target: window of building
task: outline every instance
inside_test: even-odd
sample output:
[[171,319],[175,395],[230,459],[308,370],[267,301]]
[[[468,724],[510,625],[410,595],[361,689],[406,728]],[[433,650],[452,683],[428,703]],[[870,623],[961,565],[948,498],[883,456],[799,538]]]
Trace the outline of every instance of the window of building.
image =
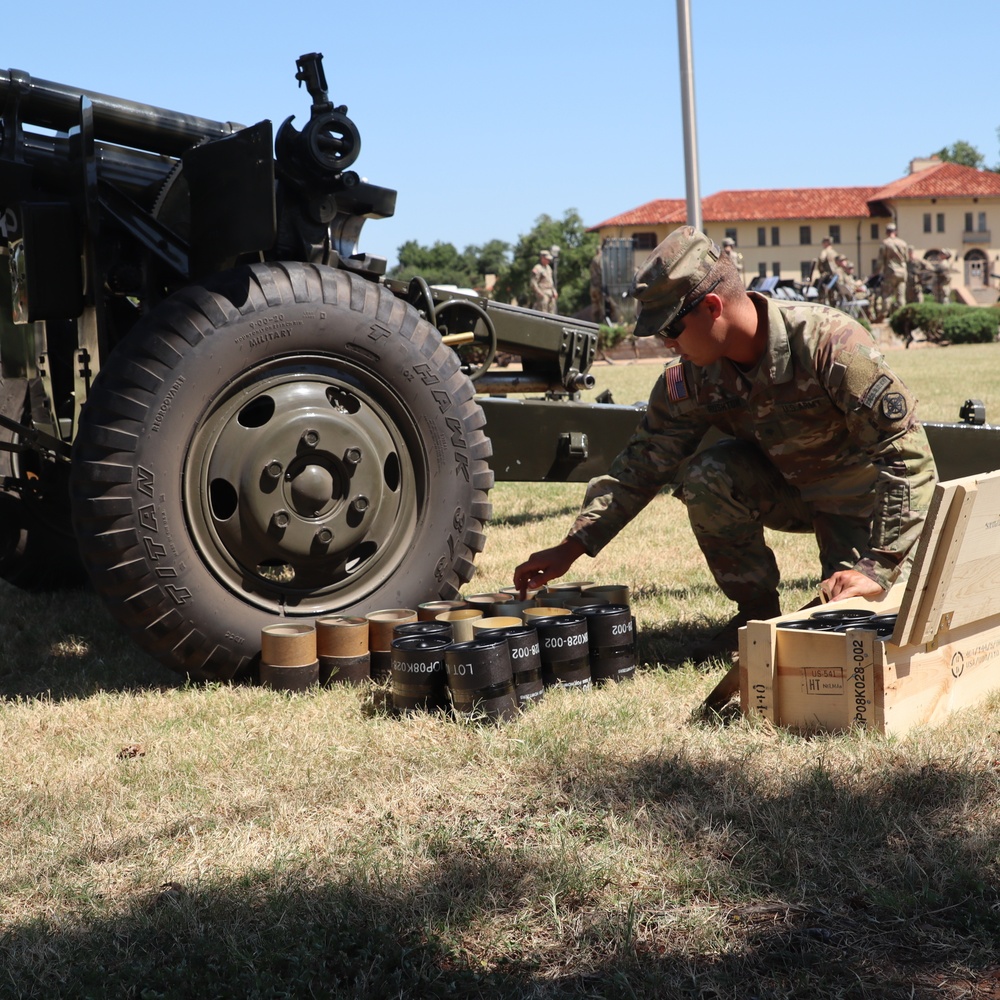
[[812,276],[814,264],[812,260],[800,262],[800,278],[803,283],[809,282]]
[[973,212],[965,212],[965,226],[964,231],[968,233],[973,231]]
[[780,228],[774,225],[771,229],[771,245],[776,246],[780,245]]
[[986,232],[987,228],[987,215],[985,211],[981,211],[978,213],[977,228],[979,232]]
[[811,226],[807,225],[800,226],[800,245],[811,245]]
[[871,239],[876,240],[879,238],[879,227],[877,223],[873,223],[871,226],[870,237]]
[[761,261],[758,265],[758,275],[761,277],[767,277],[767,264]]
[[936,233],[945,233],[945,214],[939,211],[936,215]]
[[831,225],[829,228],[829,233],[831,241],[836,244],[839,244],[841,240],[841,229],[840,225]]
[[656,234],[653,232],[634,233],[632,237],[634,250],[643,250],[648,251],[653,249],[657,246]]
[[780,277],[781,273],[781,266],[780,262],[772,262],[772,276]]
[[757,234],[757,240],[758,246],[766,246],[766,227],[758,227]]
[[734,243],[734,245],[738,245],[737,234],[737,230],[734,228],[727,228],[725,231],[725,238],[732,239]]
[[932,216],[929,212],[923,214],[923,233],[932,233]]

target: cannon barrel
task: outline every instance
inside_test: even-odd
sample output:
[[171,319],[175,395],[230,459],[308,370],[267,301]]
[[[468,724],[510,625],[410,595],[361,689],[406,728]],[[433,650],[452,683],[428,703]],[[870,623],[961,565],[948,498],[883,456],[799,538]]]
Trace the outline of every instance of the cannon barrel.
[[245,127],[236,123],[216,121],[34,78],[23,71],[13,69],[0,72],[0,107],[14,99],[18,102],[18,113],[22,120],[31,124],[60,131],[66,131],[80,123],[80,98],[85,97],[92,103],[96,137],[105,141],[178,157],[187,149],[206,138],[228,135]]
[[[97,141],[95,149],[99,177],[137,198],[150,189],[156,189],[163,183],[177,162],[175,158]],[[58,179],[64,175],[67,163],[71,162],[68,141],[65,137],[26,134],[21,149],[21,154],[25,162],[58,185]]]

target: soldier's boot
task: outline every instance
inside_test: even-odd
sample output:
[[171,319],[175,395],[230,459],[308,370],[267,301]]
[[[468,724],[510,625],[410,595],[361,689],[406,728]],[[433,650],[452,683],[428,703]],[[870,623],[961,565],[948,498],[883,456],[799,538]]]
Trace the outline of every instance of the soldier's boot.
[[778,595],[776,592],[747,607],[741,606],[738,612],[717,631],[710,636],[693,644],[690,649],[690,655],[693,662],[698,663],[714,658],[729,659],[738,649],[738,631],[750,621],[770,619],[781,614]]

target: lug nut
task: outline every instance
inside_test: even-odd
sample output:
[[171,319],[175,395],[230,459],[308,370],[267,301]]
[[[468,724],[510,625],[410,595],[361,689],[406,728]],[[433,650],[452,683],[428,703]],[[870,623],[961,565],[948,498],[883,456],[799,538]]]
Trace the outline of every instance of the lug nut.
[[279,528],[286,528],[290,521],[290,516],[287,510],[283,509],[279,509],[272,514],[272,523]]
[[325,545],[329,544],[333,538],[333,532],[328,528],[320,528],[315,535],[315,540],[319,543]]
[[264,472],[267,477],[273,480],[279,479],[283,471],[282,464],[276,460],[272,460],[265,468]]
[[345,452],[343,458],[345,464],[351,467],[357,466],[360,462],[362,457],[361,450],[356,447],[350,447]]
[[319,441],[319,432],[313,429],[308,429],[301,435],[301,440],[308,448],[315,448]]
[[359,514],[363,514],[369,507],[369,499],[363,495],[358,495],[352,502],[350,506],[353,511]]

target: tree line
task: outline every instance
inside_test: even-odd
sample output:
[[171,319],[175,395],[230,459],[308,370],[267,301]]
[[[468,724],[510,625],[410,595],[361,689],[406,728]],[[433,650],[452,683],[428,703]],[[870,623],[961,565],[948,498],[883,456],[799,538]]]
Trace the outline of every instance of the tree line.
[[596,233],[588,233],[578,212],[569,208],[561,219],[555,219],[546,214],[539,216],[530,232],[521,236],[514,245],[498,240],[492,240],[480,246],[470,245],[460,252],[453,244],[439,241],[427,247],[411,239],[398,248],[398,263],[387,276],[405,281],[419,274],[431,285],[446,284],[486,292],[486,275],[496,276],[490,296],[499,301],[533,305],[529,284],[531,268],[537,263],[540,251],[560,247],[556,267],[560,312],[567,316],[589,308],[589,266],[601,240]]

